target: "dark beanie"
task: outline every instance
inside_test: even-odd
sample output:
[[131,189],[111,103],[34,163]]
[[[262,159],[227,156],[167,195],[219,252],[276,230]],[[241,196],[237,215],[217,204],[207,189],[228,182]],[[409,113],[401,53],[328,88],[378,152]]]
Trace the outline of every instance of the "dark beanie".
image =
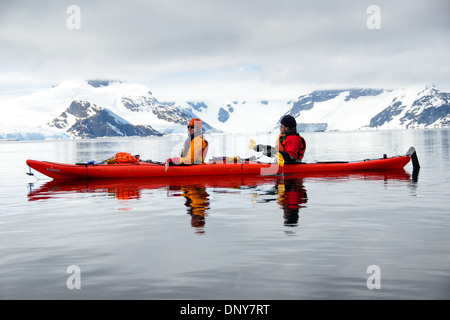
[[285,115],[281,120],[281,124],[288,128],[296,128],[297,124],[295,118],[293,116],[289,115]]

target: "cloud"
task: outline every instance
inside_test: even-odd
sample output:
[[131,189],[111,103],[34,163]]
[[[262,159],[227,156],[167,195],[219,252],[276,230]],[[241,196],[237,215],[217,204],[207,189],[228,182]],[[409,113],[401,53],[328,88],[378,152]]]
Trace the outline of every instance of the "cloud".
[[423,83],[450,86],[448,61],[450,50],[448,39],[450,27],[447,16],[450,6],[446,0],[418,1],[375,1],[380,10],[380,30],[371,30],[367,28],[368,7],[374,3],[368,0],[314,1],[280,0],[276,1],[236,0],[225,1],[211,0],[119,1],[77,1],[80,11],[80,29],[71,30],[67,28],[67,20],[72,16],[66,12],[72,1],[5,1],[0,14],[0,70],[16,74],[21,73],[31,78],[54,82],[69,77],[86,78],[108,77],[149,84],[157,96],[160,89],[166,96],[181,91],[200,97],[207,90],[217,90],[221,86],[228,86],[229,90],[222,90],[221,94],[244,94],[246,84],[250,91],[262,89],[275,93],[278,87],[284,95],[286,91],[321,86],[356,86],[399,87]]

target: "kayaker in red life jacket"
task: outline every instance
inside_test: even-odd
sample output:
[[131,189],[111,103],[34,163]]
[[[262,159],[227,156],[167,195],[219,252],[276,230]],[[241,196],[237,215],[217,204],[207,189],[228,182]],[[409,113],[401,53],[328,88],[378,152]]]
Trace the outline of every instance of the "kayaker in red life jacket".
[[286,115],[281,119],[280,130],[280,134],[277,139],[275,148],[267,145],[261,145],[251,146],[252,149],[258,152],[263,152],[266,156],[270,157],[275,156],[277,152],[283,157],[284,163],[289,164],[295,163],[301,161],[304,155],[306,148],[306,143],[303,137],[300,136],[297,132],[297,125],[296,121],[294,117],[290,115]]
[[280,134],[277,140],[276,148],[280,153],[283,157],[286,163],[293,163],[297,160],[302,160],[306,148],[306,144],[303,138],[297,132],[297,124],[295,118],[289,115],[287,115],[282,118],[280,128]]
[[203,137],[202,132],[202,122],[199,118],[194,118],[189,121],[188,128],[188,132],[189,136],[186,140],[184,144],[182,152],[180,157],[174,157],[167,160],[168,164],[175,165],[183,164],[188,165],[195,164],[199,164],[203,163],[206,157],[208,149],[208,141]]

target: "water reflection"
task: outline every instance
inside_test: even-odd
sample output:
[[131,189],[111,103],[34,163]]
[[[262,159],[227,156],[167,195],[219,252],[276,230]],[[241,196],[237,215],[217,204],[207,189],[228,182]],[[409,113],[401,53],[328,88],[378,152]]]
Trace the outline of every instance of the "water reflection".
[[297,226],[299,218],[299,211],[307,202],[307,192],[302,179],[284,179],[278,181],[276,186],[277,190],[278,198],[278,204],[282,207],[283,211],[284,223],[285,226]]
[[[167,187],[169,191],[179,190],[181,193],[180,195],[186,199],[185,203],[184,203],[187,209],[187,214],[191,215],[191,226],[195,229],[197,234],[203,234],[205,225],[205,218],[207,211],[209,208],[209,194],[206,189],[206,186],[188,185],[184,186],[169,186]],[[174,196],[173,193],[170,195]]]
[[[144,190],[165,190],[168,197],[185,197],[184,208],[191,217],[190,224],[199,235],[205,233],[206,218],[211,208],[210,199],[210,193],[241,193],[250,189],[252,194],[257,197],[257,203],[272,202],[277,202],[281,210],[285,226],[294,227],[298,225],[300,210],[306,206],[308,198],[305,182],[319,179],[344,181],[359,180],[379,180],[385,182],[390,180],[407,182],[411,182],[411,175],[402,170],[388,171],[348,173],[341,172],[338,174],[326,173],[303,176],[299,175],[283,176],[267,176],[235,175],[211,177],[174,177],[147,179],[115,179],[76,181],[62,181],[52,180],[37,188],[30,184],[30,190],[28,196],[28,201],[50,201],[72,196],[76,194],[90,194],[101,195],[119,200],[118,210],[127,211],[133,209],[133,201],[147,197]],[[252,197],[249,197],[248,201],[252,201]]]

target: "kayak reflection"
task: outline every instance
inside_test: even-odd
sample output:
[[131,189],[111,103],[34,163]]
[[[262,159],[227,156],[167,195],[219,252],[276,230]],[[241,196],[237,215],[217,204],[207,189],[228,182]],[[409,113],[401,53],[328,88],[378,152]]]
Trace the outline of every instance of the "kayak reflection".
[[[130,206],[133,200],[143,198],[146,190],[167,190],[167,197],[180,196],[185,198],[184,204],[187,212],[191,217],[191,226],[195,228],[197,233],[204,233],[205,219],[211,207],[210,202],[210,194],[215,192],[222,193],[224,189],[230,191],[239,193],[250,188],[255,191],[259,202],[277,201],[283,212],[285,226],[294,226],[298,224],[300,210],[307,205],[308,197],[304,183],[315,180],[331,179],[343,181],[360,180],[381,180],[411,181],[411,177],[404,169],[396,170],[349,173],[341,172],[335,174],[331,173],[302,176],[301,175],[269,176],[238,175],[218,176],[149,178],[74,180],[53,180],[48,182],[36,189],[30,183],[29,201],[49,201],[80,193],[93,193],[114,197],[122,203],[126,203]],[[266,195],[269,199],[263,200]],[[266,191],[268,186],[271,191]]]

